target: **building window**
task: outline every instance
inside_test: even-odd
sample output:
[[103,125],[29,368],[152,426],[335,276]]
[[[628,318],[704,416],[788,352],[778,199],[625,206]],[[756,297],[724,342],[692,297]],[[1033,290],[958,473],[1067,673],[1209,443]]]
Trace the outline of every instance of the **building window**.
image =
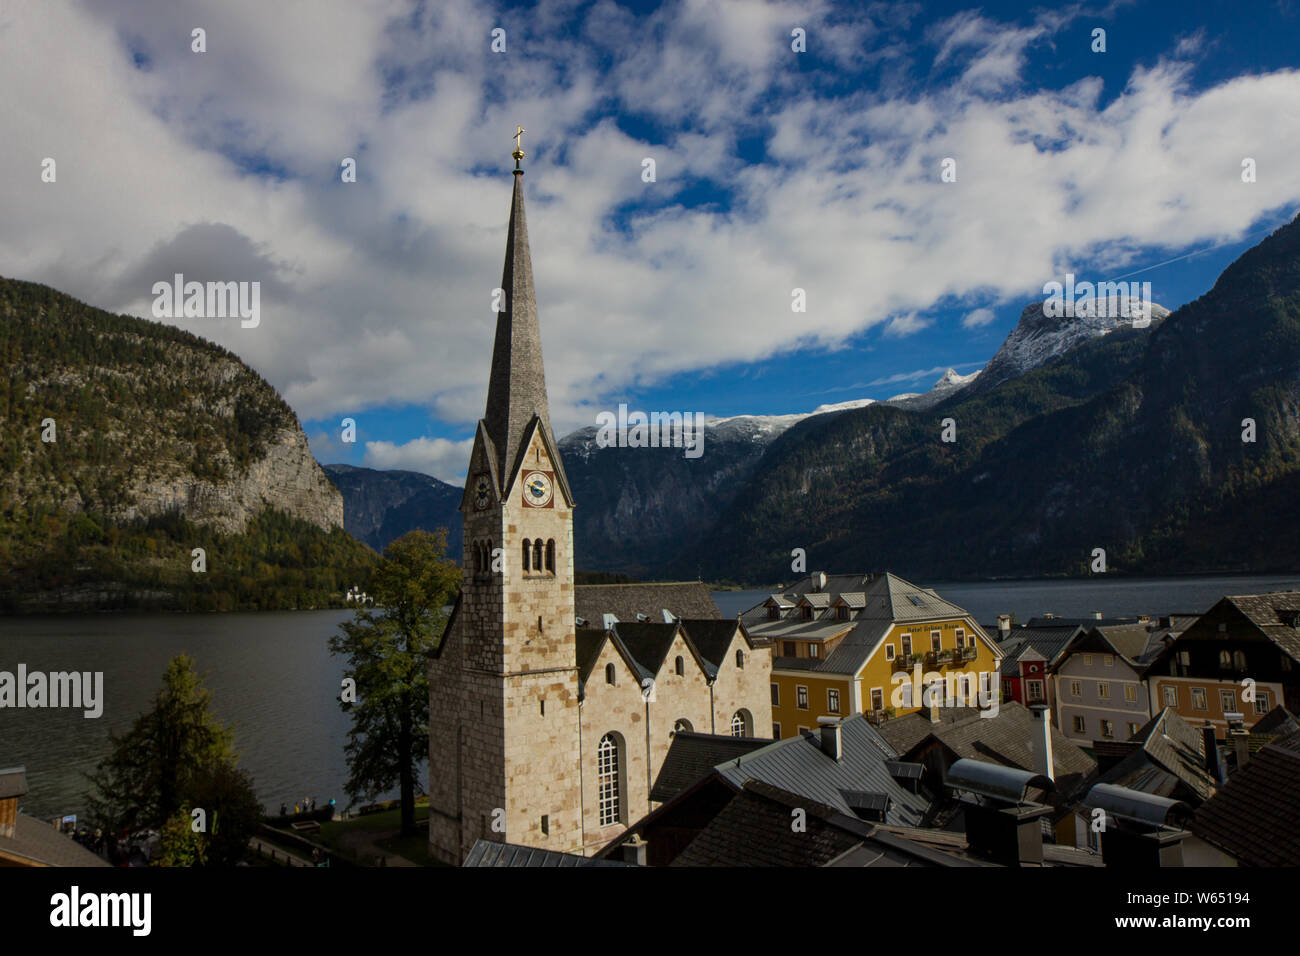
[[1192,709],[1203,711],[1208,710],[1207,705],[1206,692],[1204,688],[1194,687],[1191,689]]
[[870,695],[871,707],[873,711],[881,711],[883,708],[883,690],[880,688],[871,688]]
[[837,607],[837,618],[840,620],[848,620],[849,616],[849,610],[847,606],[842,605]]
[[1110,696],[1109,691],[1109,687],[1107,682],[1098,682],[1098,697],[1101,699],[1109,699]]
[[[963,628],[956,628],[956,647],[960,649],[966,645],[965,638],[965,633]],[[973,646],[973,638],[972,642],[971,646]]]
[[1085,666],[1092,666],[1092,655],[1086,653],[1083,657],[1083,661]]
[[743,650],[737,649],[735,656],[737,669],[743,669],[745,665],[744,655]]
[[797,646],[795,642],[791,641],[784,641],[782,645],[783,649],[783,656],[792,658],[797,656]]
[[616,668],[614,663],[610,663],[606,665],[605,674],[607,684],[612,685],[616,685]]
[[690,721],[684,718],[680,718],[675,721],[674,728],[674,732],[689,732],[693,731],[693,726]]
[[779,706],[780,702],[779,686],[776,682],[770,684],[771,692],[771,704],[774,706]]
[[930,632],[930,637],[933,651],[938,653],[942,648],[941,632],[936,630]]
[[1127,726],[1128,726],[1128,731],[1129,739],[1136,735],[1139,729],[1139,725],[1133,722],[1129,722]]
[[886,661],[893,661],[895,658],[895,651],[893,643],[885,645],[885,657]]
[[620,793],[620,750],[617,738],[611,733],[602,737],[598,746],[598,805],[600,826],[611,826],[621,821]]
[[525,573],[531,570],[530,560],[531,556],[531,541],[525,538],[522,543],[522,568]]
[[1166,684],[1163,688],[1163,697],[1165,706],[1170,707],[1177,708],[1179,704],[1178,697],[1178,690],[1176,686]]
[[778,723],[773,723],[773,739],[777,740],[781,739],[781,725]]
[[1256,698],[1254,702],[1254,711],[1256,715],[1266,715],[1270,710],[1270,695],[1268,691],[1256,690]]
[[911,634],[904,634],[900,636],[901,648],[901,653],[905,658],[910,656],[912,652]]
[[1108,738],[1113,738],[1113,722],[1110,720],[1103,720],[1101,721],[1102,733],[1103,737]]
[[1028,702],[1032,703],[1045,701],[1043,681],[1039,680],[1027,680],[1027,690]]
[[1190,666],[1190,655],[1188,651],[1182,650],[1177,655],[1179,664],[1185,667]]
[[543,835],[549,835],[549,815],[541,815],[541,830]]
[[1070,683],[1070,688],[1071,696],[1076,697],[1081,697],[1081,682],[1073,679]]
[[911,681],[901,684],[901,689],[900,699],[902,708],[909,708],[913,707],[913,694]]
[[1082,716],[1074,716],[1073,721],[1074,731],[1078,733],[1084,733],[1086,729],[1085,724],[1085,718]]
[[1137,696],[1137,689],[1135,685],[1125,685],[1124,690],[1124,694],[1126,702],[1136,702]]
[[1113,666],[1114,662],[1114,655],[1103,655],[1103,662],[1105,666]]
[[808,687],[799,684],[796,689],[797,695],[797,709],[808,710]]
[[737,737],[745,737],[752,736],[752,723],[748,711],[741,709],[734,714],[731,720],[731,735]]
[[1221,713],[1236,712],[1236,702],[1235,691],[1229,690],[1220,690]]
[[679,655],[675,657],[675,674],[679,676],[684,676],[685,669],[684,666],[684,660],[683,656]]
[[828,709],[829,713],[834,714],[840,713],[840,694],[838,689],[828,689],[827,694]]
[[1232,656],[1230,651],[1226,649],[1219,651],[1219,665],[1221,669],[1231,669],[1232,663]]
[[811,620],[813,617],[813,608],[809,605],[804,605],[801,609],[802,618],[805,620]]
[[1238,650],[1233,652],[1233,660],[1234,668],[1239,671],[1243,671],[1247,669],[1246,658],[1244,651]]
[[1002,688],[1003,696],[1009,698],[1012,694],[1012,682],[1008,679],[1004,679],[1002,682]]
[[811,642],[808,646],[808,656],[811,658],[820,658],[820,645]]
[[551,573],[555,573],[555,566],[556,552],[554,539],[549,539],[546,546],[546,570]]
[[774,604],[769,604],[767,611],[767,618],[770,620],[779,619],[779,608]]

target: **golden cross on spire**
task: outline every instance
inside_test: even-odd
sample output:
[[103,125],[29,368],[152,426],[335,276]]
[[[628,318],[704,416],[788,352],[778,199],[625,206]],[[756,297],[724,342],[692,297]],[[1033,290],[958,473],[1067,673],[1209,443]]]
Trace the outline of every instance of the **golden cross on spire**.
[[512,138],[515,140],[515,149],[512,153],[513,158],[517,161],[522,160],[525,154],[521,146],[520,138],[526,130],[521,126],[517,124],[517,131]]

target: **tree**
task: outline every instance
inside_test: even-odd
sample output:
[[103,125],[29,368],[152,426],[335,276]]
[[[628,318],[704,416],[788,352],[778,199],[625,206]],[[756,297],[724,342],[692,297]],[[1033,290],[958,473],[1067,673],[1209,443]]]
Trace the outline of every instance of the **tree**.
[[[152,709],[138,718],[129,732],[122,736],[110,735],[111,751],[89,778],[93,786],[89,799],[92,817],[113,836],[143,828],[162,829],[185,808],[188,822],[188,807],[203,807],[210,819],[225,806],[231,816],[246,818],[249,804],[257,805],[250,777],[234,768],[233,732],[219,723],[210,712],[210,692],[205,689],[190,657],[181,654],[170,661]],[[232,863],[228,849],[210,857]],[[232,837],[239,832],[232,826]]]
[[427,653],[435,647],[447,622],[444,607],[453,600],[460,582],[460,567],[446,558],[446,530],[434,534],[416,529],[390,543],[370,580],[368,587],[378,609],[358,608],[353,619],[339,626],[343,633],[330,638],[331,652],[348,658],[344,676],[355,681],[356,701],[341,694],[341,707],[353,717],[345,749],[349,763],[349,778],[344,787],[351,801],[367,800],[397,785],[401,795],[401,831],[404,836],[415,831],[414,799],[417,789],[423,792],[416,766],[428,760],[428,704]]

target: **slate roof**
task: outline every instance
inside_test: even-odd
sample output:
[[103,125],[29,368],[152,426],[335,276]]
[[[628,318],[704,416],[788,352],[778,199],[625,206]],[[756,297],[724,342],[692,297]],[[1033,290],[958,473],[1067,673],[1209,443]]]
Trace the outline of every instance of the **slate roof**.
[[900,756],[860,713],[841,720],[841,759],[837,761],[821,750],[819,731],[815,731],[778,741],[717,766],[716,772],[737,788],[754,779],[826,805],[849,816],[854,813],[842,794],[842,790],[863,790],[887,794],[892,802],[886,821],[902,825],[918,825],[928,809],[928,800],[901,787],[885,763]]
[[716,766],[771,744],[771,739],[742,737],[679,731],[673,735],[668,752],[653,785],[650,795],[652,801],[666,803],[712,773]]
[[1192,827],[1193,833],[1208,843],[1223,850],[1243,864],[1251,866],[1300,866],[1300,731],[1277,739],[1260,750],[1245,767],[1237,771],[1219,791],[1198,809]]
[[27,787],[25,777],[25,766],[18,766],[0,770],[0,799],[21,797],[27,793]]
[[[913,844],[893,834],[877,834],[874,827],[836,809],[759,781],[749,781],[672,862],[671,866],[769,866],[792,867],[838,866],[965,866],[974,864],[955,855]],[[802,809],[806,812],[806,832],[795,832],[791,826],[791,810]]]
[[620,860],[588,858],[580,855],[482,839],[477,839],[461,865],[465,867],[610,867],[630,867],[635,865]]
[[658,674],[678,633],[678,624],[625,622],[620,621],[611,628],[612,634],[620,640],[631,656],[641,668],[643,678]]
[[651,621],[663,623],[663,609],[682,619],[721,619],[722,615],[705,584],[697,581],[606,585],[579,585],[575,587],[575,614],[594,626],[602,622],[604,614],[611,613],[620,621],[636,622],[638,613],[644,614]]
[[1266,637],[1286,653],[1295,661],[1300,662],[1300,627],[1296,627],[1300,619],[1300,590],[1251,595],[1232,595],[1225,598],[1261,630]]
[[1097,782],[1109,783],[1159,796],[1191,800],[1194,804],[1208,799],[1217,788],[1217,781],[1205,768],[1205,754],[1202,734],[1170,708],[1165,708],[1129,739],[1140,746],[1100,777]]
[[1006,655],[1003,659],[1001,668],[1003,676],[1015,676],[1018,672],[1017,664],[1026,649],[1031,648],[1043,656],[1049,669],[1055,664],[1070,642],[1083,629],[1076,627],[1026,627],[1013,630],[1007,638],[997,643]]
[[681,624],[689,639],[707,665],[706,669],[711,677],[716,676],[718,668],[738,630],[742,630],[742,642],[744,642],[743,630],[738,622],[732,619],[683,619]]
[[1287,734],[1300,730],[1300,721],[1282,705],[1277,705],[1267,714],[1260,718],[1250,729],[1251,734]]
[[1025,626],[1031,628],[1058,627],[1082,627],[1086,629],[1101,626],[1116,626],[1131,625],[1140,623],[1136,616],[1115,617],[1110,618],[1080,617],[1057,617],[1040,616],[1031,618]]
[[17,813],[15,821],[15,837],[0,837],[0,853],[47,866],[64,867],[108,867],[107,862],[49,824],[23,813]]
[[1097,626],[1091,629],[1101,634],[1110,645],[1131,664],[1136,664],[1148,646],[1150,633],[1146,624],[1129,624],[1109,626],[1105,625]]

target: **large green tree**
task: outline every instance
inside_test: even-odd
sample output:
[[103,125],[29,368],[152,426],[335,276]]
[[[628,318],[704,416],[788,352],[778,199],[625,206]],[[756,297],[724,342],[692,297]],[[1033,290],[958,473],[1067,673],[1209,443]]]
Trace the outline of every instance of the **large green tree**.
[[441,528],[436,534],[416,529],[389,543],[368,587],[378,609],[358,608],[353,619],[340,625],[342,634],[330,638],[330,651],[348,658],[344,678],[355,681],[355,701],[346,693],[340,696],[341,706],[354,720],[345,749],[349,763],[349,778],[344,787],[352,803],[373,798],[397,785],[401,800],[401,833],[415,832],[414,802],[417,791],[423,792],[420,770],[428,760],[428,703],[427,654],[437,645],[447,621],[445,607],[453,601],[461,579],[458,565],[446,558],[446,532]]
[[[110,736],[111,751],[90,777],[92,788],[89,798],[91,816],[113,836],[143,828],[163,829],[183,816],[188,826],[189,808],[203,807],[208,820],[204,853],[196,855],[195,861],[227,866],[238,861],[261,812],[249,775],[237,769],[232,730],[219,723],[210,711],[210,692],[204,688],[191,658],[181,654],[170,661],[152,708],[137,719],[128,734]],[[220,839],[212,832],[212,821],[221,819]]]

